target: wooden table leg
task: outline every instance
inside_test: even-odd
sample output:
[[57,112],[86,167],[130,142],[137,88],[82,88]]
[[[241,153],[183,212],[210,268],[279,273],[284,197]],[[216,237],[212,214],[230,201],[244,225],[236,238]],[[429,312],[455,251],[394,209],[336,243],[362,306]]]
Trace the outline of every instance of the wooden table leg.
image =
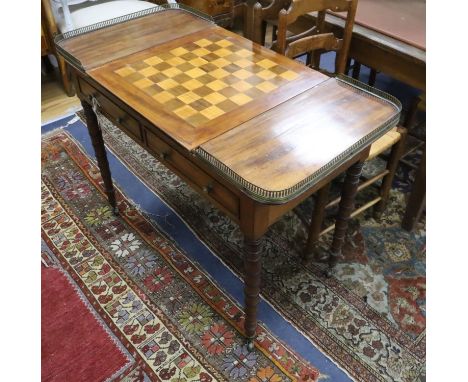
[[404,217],[402,221],[402,227],[408,231],[412,231],[415,227],[425,206],[426,194],[426,153],[425,148],[416,174],[414,184],[413,182],[411,193],[407,203],[407,205]]
[[335,266],[341,253],[342,246],[344,242],[347,231],[349,218],[354,208],[355,199],[364,162],[360,161],[351,166],[347,171],[343,187],[341,200],[339,205],[339,209],[336,221],[333,239],[330,251],[330,255],[328,264],[329,266],[326,272],[327,277],[331,276],[333,267]]
[[257,324],[257,306],[259,301],[259,297],[261,278],[261,239],[250,239],[246,237],[245,239],[244,270],[245,276],[244,280],[245,284],[244,290],[245,304],[245,321],[244,325],[245,333],[248,341],[247,345],[249,350],[253,350]]
[[98,122],[97,117],[91,105],[87,101],[83,100],[81,102],[84,112],[86,118],[87,126],[94,150],[100,171],[104,184],[105,191],[109,202],[113,210],[114,214],[118,214],[118,209],[110,170],[101,129]]

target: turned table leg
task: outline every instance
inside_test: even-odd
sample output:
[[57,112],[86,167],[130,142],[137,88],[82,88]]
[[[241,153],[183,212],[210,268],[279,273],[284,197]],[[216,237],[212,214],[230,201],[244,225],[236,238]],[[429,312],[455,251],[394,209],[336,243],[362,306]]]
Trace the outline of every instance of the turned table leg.
[[245,305],[245,321],[244,326],[245,332],[248,342],[248,349],[253,351],[257,324],[257,306],[259,301],[259,297],[261,277],[261,242],[259,239],[253,240],[246,238],[245,241],[244,268],[245,277],[244,279],[245,285],[244,289]]
[[95,113],[91,105],[87,101],[83,100],[81,102],[84,112],[86,118],[87,126],[94,150],[100,171],[104,184],[105,191],[109,202],[113,210],[114,214],[118,214],[118,209],[110,170],[101,130]]
[[332,270],[341,255],[341,251],[345,238],[348,226],[348,221],[351,214],[354,209],[355,195],[356,195],[364,162],[360,161],[353,165],[347,170],[342,192],[342,195],[337,216],[332,244],[330,249],[329,266],[326,272],[326,276],[330,277],[332,273]]

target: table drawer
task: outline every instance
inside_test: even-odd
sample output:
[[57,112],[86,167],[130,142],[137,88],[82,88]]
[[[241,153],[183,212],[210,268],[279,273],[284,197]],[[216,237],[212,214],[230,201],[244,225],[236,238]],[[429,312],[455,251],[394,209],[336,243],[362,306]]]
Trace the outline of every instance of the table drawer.
[[123,110],[114,103],[100,93],[84,80],[79,79],[80,88],[82,93],[89,99],[93,96],[97,101],[99,105],[98,110],[113,122],[117,124],[134,139],[141,143],[143,142],[141,128],[137,120],[130,116]]
[[198,188],[210,198],[214,199],[232,214],[237,217],[239,216],[239,198],[235,194],[218,182],[163,141],[154,134],[145,129],[147,147],[152,153],[156,154],[162,163],[174,168],[184,178],[185,178]]

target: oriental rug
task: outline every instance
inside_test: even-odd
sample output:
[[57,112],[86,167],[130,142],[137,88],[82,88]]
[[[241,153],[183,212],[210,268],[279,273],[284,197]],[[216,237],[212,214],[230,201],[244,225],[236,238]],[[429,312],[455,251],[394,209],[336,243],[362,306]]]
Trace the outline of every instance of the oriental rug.
[[[114,217],[107,202],[98,168],[66,131],[58,130],[42,139],[42,183],[41,187],[43,256],[49,266],[43,276],[47,312],[56,316],[46,318],[45,326],[55,325],[59,330],[48,328],[47,333],[61,337],[55,340],[63,347],[54,350],[53,339],[43,339],[43,380],[61,380],[50,376],[62,376],[65,381],[84,380],[200,382],[221,381],[275,382],[284,381],[318,381],[319,371],[301,358],[269,332],[265,327],[259,324],[254,351],[248,351],[242,333],[244,315],[239,306],[217,287],[215,283],[129,201],[117,187],[116,194],[121,215]],[[78,330],[69,316],[74,314],[76,319],[87,319],[90,325],[81,342],[68,331]],[[71,305],[78,306],[79,298],[88,310],[56,307],[52,306],[55,297],[59,302],[61,295],[77,301]],[[100,371],[79,370],[90,356]],[[77,352],[78,358],[66,358],[64,346]],[[70,370],[56,370],[63,366],[71,362]],[[67,323],[53,321],[68,316]],[[93,323],[92,315],[97,318],[100,324]],[[105,331],[111,339],[102,338]],[[58,360],[52,358],[63,351]],[[44,374],[44,364],[50,366]],[[93,354],[82,354],[91,349]],[[73,296],[73,287],[79,297]]]
[[[405,193],[410,185],[411,171],[400,169],[384,216],[378,222],[366,214],[353,222],[344,250],[344,257],[337,266],[334,277],[327,279],[322,276],[324,264],[301,265],[300,255],[306,239],[307,225],[313,206],[312,198],[272,226],[263,241],[264,249],[262,280],[262,296],[268,301],[317,346],[357,381],[421,381],[425,379],[425,221],[421,223],[415,232],[409,233],[399,228],[405,204]],[[100,120],[106,145],[136,176],[179,214],[204,243],[238,275],[242,275],[243,237],[238,227],[214,207],[189,188],[186,184],[102,116]],[[371,173],[382,164],[376,161],[366,165],[366,172]],[[320,246],[328,246],[331,235],[321,238]],[[367,193],[360,193],[365,200]]]

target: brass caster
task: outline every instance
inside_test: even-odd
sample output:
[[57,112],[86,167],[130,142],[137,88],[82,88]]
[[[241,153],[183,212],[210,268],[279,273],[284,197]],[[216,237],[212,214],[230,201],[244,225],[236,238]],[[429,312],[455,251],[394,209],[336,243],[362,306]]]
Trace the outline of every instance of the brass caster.
[[119,210],[117,206],[113,208],[113,212],[114,216],[119,216]]
[[326,278],[331,278],[331,277],[333,274],[333,269],[329,267],[326,270],[325,268],[324,274]]
[[247,342],[247,348],[249,351],[253,351],[254,349],[254,340],[252,339],[248,339]]

